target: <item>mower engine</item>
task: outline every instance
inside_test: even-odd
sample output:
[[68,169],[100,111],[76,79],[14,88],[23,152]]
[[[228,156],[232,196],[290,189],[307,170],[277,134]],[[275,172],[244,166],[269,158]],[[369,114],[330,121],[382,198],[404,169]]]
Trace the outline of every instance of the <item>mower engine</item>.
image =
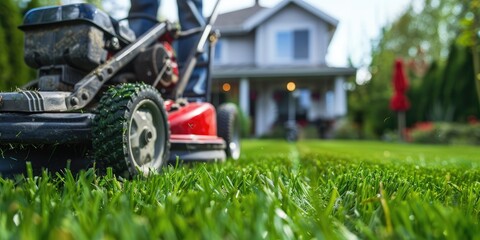
[[[73,5],[58,6],[35,9],[27,13],[24,20],[24,24],[19,28],[25,32],[25,49],[24,58],[28,66],[38,70],[37,89],[41,91],[72,91],[75,85],[90,72],[105,62],[116,53],[135,40],[133,31],[93,6],[88,4],[71,4]],[[178,71],[175,64],[173,50],[169,42],[162,41],[143,51],[122,73],[130,72],[129,76],[136,76],[121,79],[128,82],[141,81],[152,84],[159,78],[161,85],[156,85],[160,88],[169,86],[177,79]],[[164,68],[165,70],[162,76],[158,76]]]

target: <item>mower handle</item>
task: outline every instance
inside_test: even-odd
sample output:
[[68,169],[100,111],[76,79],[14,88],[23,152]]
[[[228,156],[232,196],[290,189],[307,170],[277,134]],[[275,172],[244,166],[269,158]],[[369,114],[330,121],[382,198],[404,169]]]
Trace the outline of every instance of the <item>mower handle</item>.
[[81,109],[90,103],[91,101],[96,95],[104,84],[119,71],[135,58],[141,51],[153,43],[164,34],[172,29],[171,23],[167,22],[157,23],[151,30],[141,36],[134,42],[123,49],[112,57],[107,62],[95,69],[75,85],[74,90],[66,99],[67,110],[77,110]]
[[[182,97],[188,82],[198,61],[198,57],[204,52],[204,48],[207,41],[212,32],[213,25],[217,18],[219,5],[221,0],[217,0],[215,4],[214,8],[205,26],[199,28],[201,32],[201,35],[195,47],[189,56],[187,60],[185,65],[180,74],[180,79],[173,91],[171,96],[173,100],[175,100]],[[197,12],[199,11],[193,11],[191,1],[187,1],[190,3],[189,5],[193,13]],[[197,29],[194,29],[187,33],[190,34],[196,33]],[[211,60],[209,56],[208,62],[211,64]],[[200,25],[202,23],[199,21]]]
[[[78,110],[83,108],[89,104],[97,94],[105,83],[119,71],[130,62],[144,49],[153,43],[165,33],[173,28],[171,23],[167,22],[163,22],[155,25],[153,28],[115,55],[105,63],[91,72],[75,85],[74,90],[65,100],[67,111]],[[213,25],[218,15],[218,9],[220,0],[217,0],[211,15],[203,29],[202,33],[194,49],[187,60],[186,64],[181,73],[181,77],[173,91],[172,98],[175,99],[182,97],[183,93],[197,63],[197,58],[203,51],[205,45],[212,31]],[[194,4],[189,4],[191,9]]]

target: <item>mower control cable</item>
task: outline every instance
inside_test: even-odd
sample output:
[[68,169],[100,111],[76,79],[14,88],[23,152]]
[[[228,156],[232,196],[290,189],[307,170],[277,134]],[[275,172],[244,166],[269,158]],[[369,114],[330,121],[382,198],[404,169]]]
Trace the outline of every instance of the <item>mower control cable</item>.
[[74,90],[70,95],[66,97],[66,105],[68,110],[78,110],[89,104],[99,91],[104,84],[109,80],[120,70],[135,58],[141,51],[155,42],[167,31],[172,29],[171,23],[167,22],[163,22],[157,24],[150,30],[135,41],[109,59],[107,62],[95,69],[75,85]]

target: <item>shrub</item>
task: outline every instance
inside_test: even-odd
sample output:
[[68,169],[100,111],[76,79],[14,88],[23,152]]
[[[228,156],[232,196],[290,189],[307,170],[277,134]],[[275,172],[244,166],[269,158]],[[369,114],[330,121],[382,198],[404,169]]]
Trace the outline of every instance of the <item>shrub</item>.
[[417,124],[414,128],[410,130],[410,138],[412,142],[417,143],[440,144],[468,144],[475,145],[480,144],[480,124],[471,124],[449,123],[440,122],[438,123],[425,123]]
[[359,129],[352,122],[345,119],[343,119],[338,122],[337,123],[333,134],[333,138],[336,139],[360,139]]

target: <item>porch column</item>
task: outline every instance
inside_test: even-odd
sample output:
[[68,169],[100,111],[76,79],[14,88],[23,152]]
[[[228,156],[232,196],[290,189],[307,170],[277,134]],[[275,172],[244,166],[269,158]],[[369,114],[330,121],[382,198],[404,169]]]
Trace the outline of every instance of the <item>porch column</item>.
[[249,116],[250,112],[250,96],[249,83],[249,79],[247,78],[243,78],[240,80],[239,87],[239,104],[240,108],[243,113],[244,116]]
[[345,79],[343,76],[339,76],[335,79],[334,92],[334,113],[335,117],[342,117],[346,115],[347,113],[347,100],[346,91],[344,87]]
[[258,137],[262,136],[269,132],[273,123],[277,120],[278,112],[276,105],[276,103],[273,98],[273,88],[266,85],[261,85],[259,89],[262,89],[262,91],[259,91],[256,101],[255,118],[255,136]]

